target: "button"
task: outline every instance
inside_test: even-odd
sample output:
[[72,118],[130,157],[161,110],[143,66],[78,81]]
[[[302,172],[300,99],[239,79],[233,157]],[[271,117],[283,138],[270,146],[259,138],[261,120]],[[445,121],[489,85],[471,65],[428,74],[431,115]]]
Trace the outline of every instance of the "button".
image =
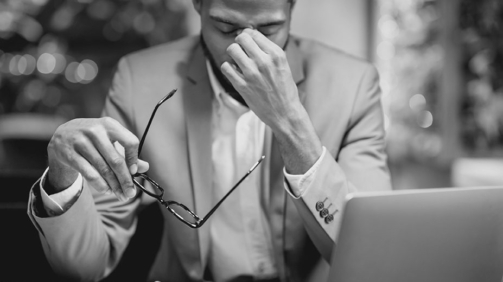
[[326,208],[323,208],[320,212],[319,214],[321,215],[319,216],[323,218],[329,214],[329,212],[328,208],[329,208],[333,205],[331,204]]
[[328,224],[334,220],[334,213],[335,215],[338,211],[338,209],[336,209],[332,214],[328,214],[325,218],[324,220],[326,224]]
[[326,216],[324,220],[326,224],[328,224],[333,221],[334,217],[332,214],[330,214]]
[[323,218],[327,216],[329,213],[328,209],[325,208],[323,209],[319,212],[320,216],[321,217]]
[[324,202],[329,198],[326,198],[322,201],[318,201],[315,206],[316,210],[317,211],[321,211],[324,207]]

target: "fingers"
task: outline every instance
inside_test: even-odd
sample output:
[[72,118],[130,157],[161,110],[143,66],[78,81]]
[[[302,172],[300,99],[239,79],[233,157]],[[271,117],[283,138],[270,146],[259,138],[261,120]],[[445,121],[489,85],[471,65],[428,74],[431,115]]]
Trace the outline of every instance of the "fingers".
[[[148,171],[148,163],[138,160],[137,154],[139,140],[118,122],[110,118],[100,119],[76,119],[64,124],[57,129],[48,146],[48,155],[50,167],[59,169],[52,170],[51,179],[58,192],[68,187],[69,178],[78,172],[98,191],[103,192],[111,191],[116,194],[119,199],[124,200],[135,196],[136,190],[132,180],[132,174],[137,172],[139,164],[142,172]],[[125,147],[118,145],[117,150],[113,143],[121,144]]]
[[[81,142],[75,147],[75,152],[85,159],[87,163],[95,170],[90,172],[86,165],[81,165],[79,169],[88,182],[90,182],[95,189],[99,192],[113,192],[119,199],[123,200],[125,196],[122,192],[121,186],[114,172],[105,160],[91,142]],[[99,175],[94,175],[96,171]],[[87,176],[83,174],[87,172]]]
[[279,47],[260,32],[256,30],[250,29],[245,29],[241,34],[250,36],[258,47],[265,53],[270,54],[275,53]]
[[113,142],[117,141],[124,147],[125,151],[125,158],[127,167],[131,175],[135,175],[138,170],[138,164],[137,166],[138,158],[138,151],[139,141],[137,137],[115,120],[110,118],[104,118],[103,122],[108,134],[109,139]]
[[236,44],[237,42],[246,53],[251,58],[255,60],[261,60],[265,54],[264,52],[255,41],[252,37],[250,33],[253,30],[249,29],[247,29],[235,38]]
[[232,84],[236,89],[240,89],[241,86],[245,85],[245,81],[241,73],[237,70],[235,66],[234,66],[228,62],[224,62],[221,67],[222,72]]
[[236,63],[243,73],[248,73],[252,70],[253,64],[253,62],[244,51],[238,43],[233,43],[227,48],[227,52],[229,55]]
[[95,189],[99,192],[106,193],[104,192],[110,191],[110,187],[106,181],[89,161],[85,158],[79,154],[74,152],[71,156],[67,156],[70,158],[70,162],[74,169],[78,171],[92,186]]
[[111,186],[114,193],[120,198],[120,196],[128,198],[131,198],[135,196],[136,192],[131,176],[124,158],[115,148],[105,135],[98,135],[93,137],[93,145],[85,151],[93,158],[92,164],[96,167],[102,176],[107,176],[107,183],[112,177],[117,182],[113,183],[117,186]]

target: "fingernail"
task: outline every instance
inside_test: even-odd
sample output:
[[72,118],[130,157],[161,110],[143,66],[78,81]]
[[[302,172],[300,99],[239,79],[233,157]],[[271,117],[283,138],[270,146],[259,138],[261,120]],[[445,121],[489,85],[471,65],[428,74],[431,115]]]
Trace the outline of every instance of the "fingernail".
[[138,169],[138,168],[137,164],[132,164],[129,169],[130,169],[130,171],[131,175],[135,175],[137,173]]
[[133,188],[129,188],[127,189],[126,190],[126,194],[124,195],[128,196],[126,197],[130,199],[133,198],[136,194],[136,190]]

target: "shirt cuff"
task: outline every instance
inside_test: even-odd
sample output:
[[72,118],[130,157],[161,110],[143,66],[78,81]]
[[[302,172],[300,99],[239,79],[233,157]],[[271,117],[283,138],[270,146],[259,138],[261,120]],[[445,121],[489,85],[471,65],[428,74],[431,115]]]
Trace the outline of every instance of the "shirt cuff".
[[82,189],[83,183],[82,177],[79,172],[77,179],[71,186],[64,190],[55,194],[49,196],[46,192],[43,187],[49,169],[48,167],[42,176],[40,183],[40,188],[42,201],[45,209],[48,215],[53,216],[61,215],[65,212],[71,207],[71,203],[74,203],[76,199],[80,194]]
[[315,174],[323,158],[326,153],[326,149],[323,145],[322,153],[318,159],[313,165],[305,174],[301,175],[294,175],[287,173],[286,168],[283,168],[283,172],[285,177],[284,185],[285,189],[293,198],[298,199],[306,195],[315,177]]

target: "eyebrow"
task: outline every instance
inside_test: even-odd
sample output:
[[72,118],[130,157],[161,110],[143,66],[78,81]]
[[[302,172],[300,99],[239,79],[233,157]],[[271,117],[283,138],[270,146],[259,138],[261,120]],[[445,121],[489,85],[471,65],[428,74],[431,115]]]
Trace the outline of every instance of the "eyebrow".
[[[239,26],[239,23],[231,21],[227,19],[222,18],[218,16],[212,15],[208,16],[215,21],[231,25],[235,26]],[[282,24],[286,22],[286,20],[275,20],[277,21],[273,21],[258,25],[258,27],[265,27],[269,26],[278,25]]]

